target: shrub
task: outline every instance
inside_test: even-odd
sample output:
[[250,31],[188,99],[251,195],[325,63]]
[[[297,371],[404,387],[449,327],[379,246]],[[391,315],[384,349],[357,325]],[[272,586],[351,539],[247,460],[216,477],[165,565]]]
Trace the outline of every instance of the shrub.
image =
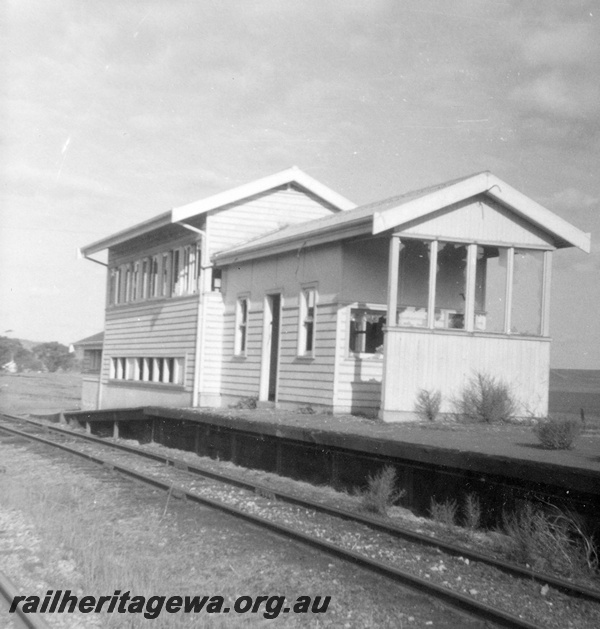
[[387,515],[388,508],[401,499],[406,494],[405,490],[400,490],[396,489],[396,471],[393,467],[388,465],[381,469],[377,474],[369,476],[367,489],[358,493],[361,499],[360,506],[361,510],[380,515]]
[[548,417],[538,421],[533,430],[535,434],[545,448],[558,450],[571,448],[574,440],[579,434],[581,430],[581,425],[578,420],[569,418],[552,417]]
[[433,391],[422,389],[418,393],[415,407],[415,411],[421,420],[435,421],[441,406],[441,392],[438,390]]
[[592,538],[586,531],[579,517],[569,512],[564,512],[554,506],[549,513],[530,504],[526,503],[520,510],[511,515],[504,515],[504,530],[509,539],[508,547],[505,549],[510,559],[529,566],[536,570],[555,573],[572,578],[582,577],[587,578],[592,577],[598,569],[598,553]]
[[455,525],[458,506],[456,500],[450,499],[443,502],[438,502],[434,499],[431,500],[430,512],[432,519],[447,526]]
[[478,422],[491,423],[507,421],[513,419],[518,409],[518,405],[508,385],[492,376],[484,373],[477,373],[464,388],[459,398],[454,400],[453,404],[458,415],[465,419]]
[[246,397],[241,399],[236,403],[230,405],[230,408],[235,409],[256,409],[257,407],[258,398],[255,396]]
[[481,507],[479,499],[474,493],[470,493],[465,497],[464,512],[464,522],[466,527],[472,530],[476,530],[480,528],[481,518]]

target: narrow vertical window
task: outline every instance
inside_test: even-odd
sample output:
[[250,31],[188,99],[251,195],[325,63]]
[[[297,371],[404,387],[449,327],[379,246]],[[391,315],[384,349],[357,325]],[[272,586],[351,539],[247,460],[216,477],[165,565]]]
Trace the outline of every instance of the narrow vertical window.
[[314,351],[316,313],[316,288],[304,288],[300,296],[300,311],[299,346],[298,350],[299,355],[308,356],[312,355]]
[[124,298],[124,302],[128,303],[131,299],[132,285],[132,269],[130,264],[125,267],[125,283]]
[[172,295],[175,296],[180,294],[179,274],[180,274],[180,249],[175,249],[172,253]]
[[136,301],[138,298],[138,294],[139,286],[138,288],[139,278],[140,262],[136,261],[133,265],[132,284],[132,290],[131,297],[132,301]]
[[142,272],[141,283],[141,298],[145,300],[148,296],[149,276],[149,270],[150,260],[146,257],[142,262],[142,269],[141,274]]
[[237,302],[236,313],[236,325],[235,348],[235,355],[245,355],[247,350],[247,336],[248,314],[248,298],[244,297],[245,298],[239,298]]
[[156,255],[151,257],[149,275],[150,273],[149,282],[149,297],[158,297],[158,256]]
[[160,287],[160,296],[170,296],[170,269],[169,252],[162,254],[161,276]]
[[119,304],[120,280],[120,270],[117,266],[111,269],[110,276],[109,301],[110,304]]

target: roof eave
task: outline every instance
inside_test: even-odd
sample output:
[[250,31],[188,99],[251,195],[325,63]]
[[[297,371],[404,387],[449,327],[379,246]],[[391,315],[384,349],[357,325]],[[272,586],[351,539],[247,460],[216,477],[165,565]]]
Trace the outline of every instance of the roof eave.
[[484,193],[506,206],[512,211],[551,235],[557,248],[575,246],[589,254],[591,247],[591,235],[583,232],[568,222],[488,172],[484,172],[450,186],[389,209],[373,213],[373,235],[395,228],[476,195]]
[[220,266],[288,252],[298,248],[310,247],[360,235],[371,233],[371,217],[367,216],[345,223],[341,226],[337,224],[328,226],[322,229],[318,229],[308,233],[295,234],[287,238],[278,239],[266,245],[258,243],[256,245],[239,247],[234,249],[217,252],[213,257],[213,261]]
[[287,184],[296,184],[319,197],[334,207],[336,211],[346,210],[356,208],[355,204],[319,182],[294,166],[288,169],[238,187],[219,193],[207,198],[176,208],[172,212],[172,222],[180,222],[209,211],[223,207]]
[[147,221],[143,222],[100,240],[80,249],[82,255],[87,256],[117,245],[137,237],[144,235],[162,227],[167,226],[171,224],[171,211],[159,215]]

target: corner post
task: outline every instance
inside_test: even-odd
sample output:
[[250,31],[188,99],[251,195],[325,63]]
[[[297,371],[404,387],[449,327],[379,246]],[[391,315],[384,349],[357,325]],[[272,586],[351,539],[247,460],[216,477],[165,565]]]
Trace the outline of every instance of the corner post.
[[[397,316],[398,290],[400,255],[400,236],[397,234],[392,234],[389,247],[388,274],[387,311],[387,319],[386,328],[397,327]],[[387,330],[384,336],[383,372],[381,392],[380,415],[382,418],[386,407],[387,394],[387,390],[393,388],[388,381],[388,365],[390,361],[390,350],[389,333]]]

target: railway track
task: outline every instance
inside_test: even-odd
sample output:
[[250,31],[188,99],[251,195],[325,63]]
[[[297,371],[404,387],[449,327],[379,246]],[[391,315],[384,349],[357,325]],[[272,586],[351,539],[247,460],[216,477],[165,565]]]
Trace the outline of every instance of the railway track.
[[[20,603],[16,611],[10,619],[15,627],[15,629],[49,629],[49,625],[37,614],[27,614],[22,611]],[[0,607],[5,607],[8,611],[15,596],[20,595],[13,583],[9,580],[7,576],[0,572]]]
[[[517,578],[537,581],[541,584],[548,585],[570,596],[600,603],[600,592],[511,564],[482,554],[395,526],[371,517],[354,513],[288,494],[263,485],[249,483],[240,479],[140,448],[103,439],[34,420],[0,414],[0,431],[49,445],[105,466],[124,475],[175,495],[220,510],[357,565],[402,584],[419,590],[445,603],[477,617],[505,627],[536,629],[537,625],[515,615],[491,606],[472,597],[435,583],[373,557],[367,556],[298,529],[250,512],[233,504],[218,500],[186,488],[182,485],[176,486],[174,480],[163,473],[140,471],[113,459],[107,459],[98,452],[109,449],[121,453],[123,462],[133,455],[161,465],[161,469],[171,468],[179,475],[195,478],[201,477],[220,483],[234,485],[242,491],[288,503],[302,509],[366,526],[370,529],[394,538],[400,538],[415,545],[415,551],[425,546],[446,554],[485,564]],[[87,449],[71,447],[74,442],[87,442]],[[55,439],[48,439],[51,434]]]

